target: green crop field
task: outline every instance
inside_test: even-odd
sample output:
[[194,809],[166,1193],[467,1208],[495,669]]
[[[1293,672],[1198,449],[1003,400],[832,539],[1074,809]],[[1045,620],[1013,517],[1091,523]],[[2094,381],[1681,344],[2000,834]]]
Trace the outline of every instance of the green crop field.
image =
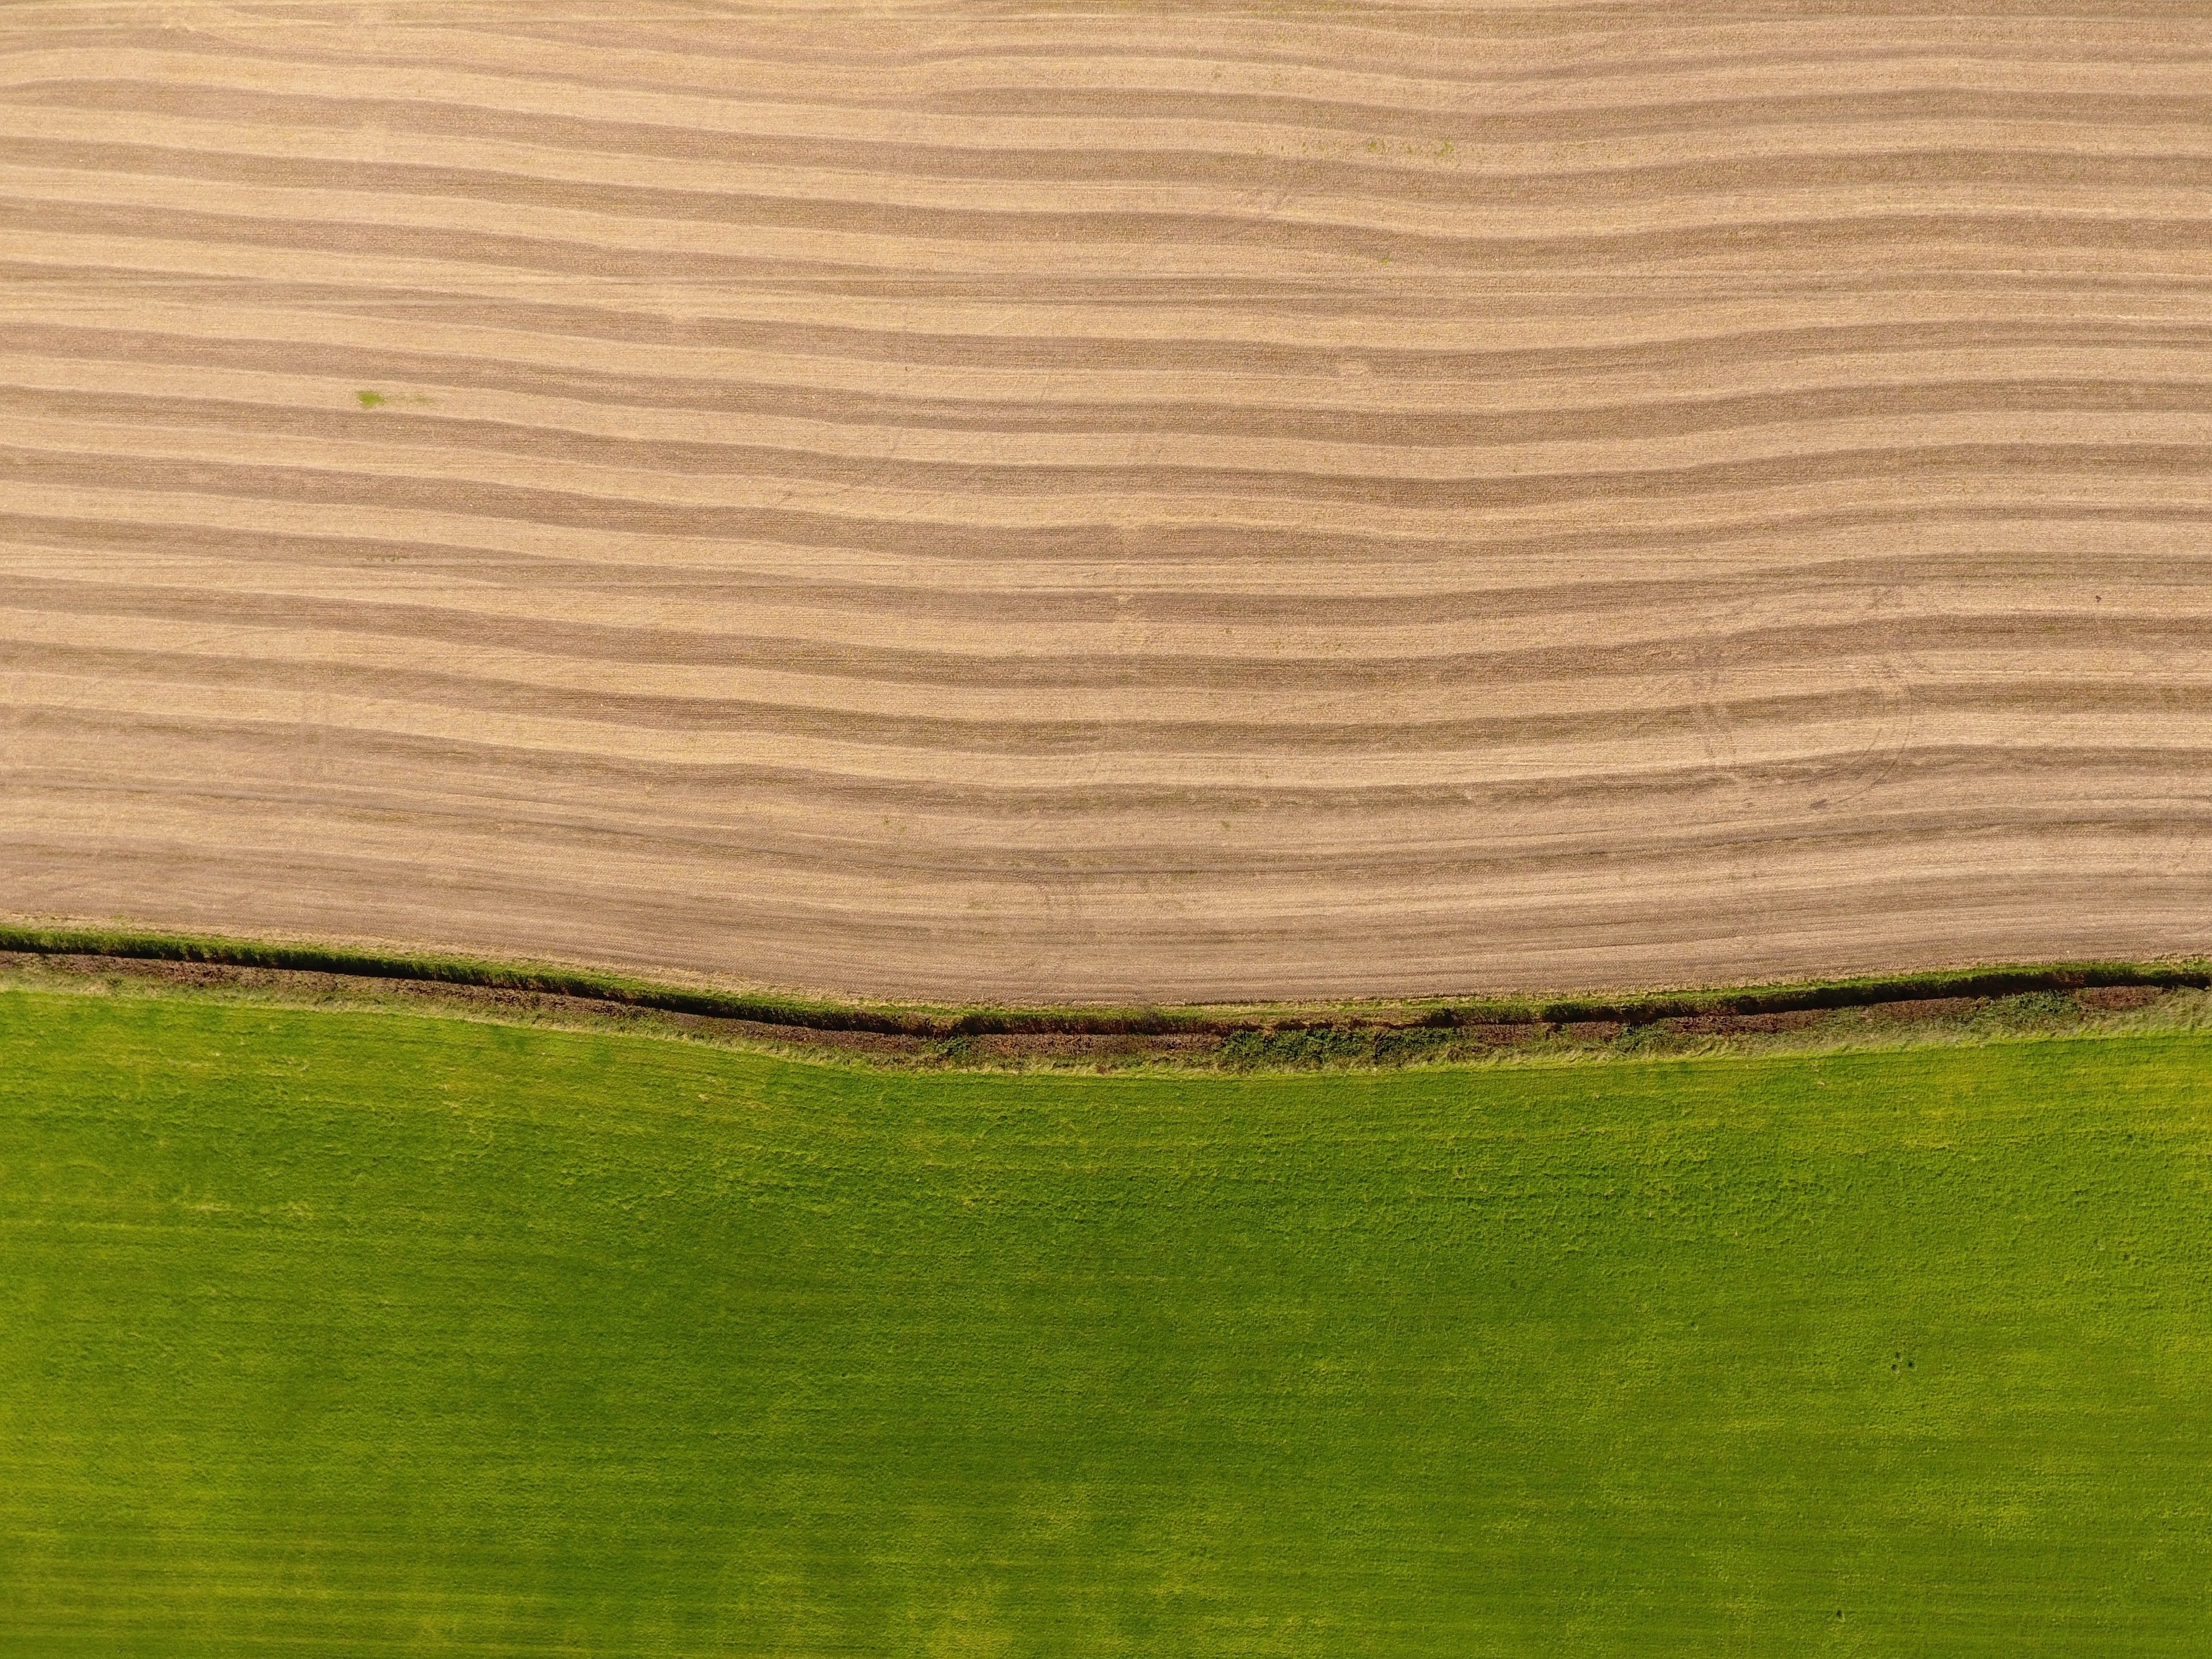
[[2204,1652],[2212,1647],[2212,1040],[2170,1036],[1831,1054],[1293,1077],[913,1075],[797,1066],[694,1043],[410,1016],[16,990],[0,994],[0,1652],[11,1654],[1724,1655]]

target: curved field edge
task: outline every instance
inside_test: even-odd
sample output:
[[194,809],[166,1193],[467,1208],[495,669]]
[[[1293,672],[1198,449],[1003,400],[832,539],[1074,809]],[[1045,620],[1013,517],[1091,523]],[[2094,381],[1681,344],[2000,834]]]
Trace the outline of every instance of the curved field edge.
[[52,1655],[295,1652],[1398,1655],[2203,1652],[2212,1335],[2212,1041],[2189,1037],[1599,1067],[1310,1078],[878,1077],[667,1042],[350,1012],[4,992],[0,1013],[0,1645]]
[[184,990],[249,989],[266,998],[319,1000],[400,990],[456,993],[456,1006],[479,1016],[536,1024],[587,1024],[608,1017],[813,1060],[963,1069],[1146,1065],[1205,1070],[1343,1069],[1559,1054],[1586,1058],[1731,1048],[1807,1048],[2197,1025],[2208,1013],[2195,994],[2212,988],[2212,961],[2085,962],[1954,967],[1902,974],[1598,997],[1452,997],[1363,1002],[1109,1007],[956,1006],[842,1001],[659,981],[565,963],[510,962],[360,946],[80,927],[0,923],[0,959],[70,965],[78,977],[106,969],[143,981],[166,966],[198,973],[160,982]]

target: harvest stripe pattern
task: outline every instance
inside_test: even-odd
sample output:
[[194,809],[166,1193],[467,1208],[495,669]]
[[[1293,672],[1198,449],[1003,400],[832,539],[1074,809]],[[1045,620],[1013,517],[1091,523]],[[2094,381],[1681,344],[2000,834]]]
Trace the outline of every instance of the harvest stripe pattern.
[[575,958],[863,994],[1082,1000],[1589,988],[2202,947],[2212,764],[2212,15],[2199,3],[1869,5],[1044,7],[959,4],[28,3],[0,27],[0,909]]

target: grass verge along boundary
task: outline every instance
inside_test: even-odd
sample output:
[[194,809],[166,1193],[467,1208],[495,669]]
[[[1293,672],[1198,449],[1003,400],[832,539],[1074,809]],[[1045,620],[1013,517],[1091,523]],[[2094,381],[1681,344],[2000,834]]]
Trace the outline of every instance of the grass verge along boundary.
[[1648,1024],[1664,1019],[1760,1016],[1942,999],[1984,999],[2125,988],[2212,989],[2212,961],[2094,962],[1960,967],[1894,975],[1601,997],[1442,998],[1315,1004],[945,1009],[927,1006],[837,1001],[692,987],[583,968],[198,935],[0,923],[0,954],[101,957],[126,960],[266,969],[555,995],[631,1007],[804,1029],[938,1038],[991,1035],[1086,1035],[1223,1034],[1301,1027],[1587,1024]]
[[460,1006],[495,1017],[549,1024],[643,1017],[675,1032],[879,1066],[989,1069],[1153,1065],[1206,1070],[1348,1069],[1482,1060],[1503,1052],[1651,1053],[1737,1043],[1823,1046],[1893,1040],[1908,1024],[1929,1039],[2107,1026],[2163,993],[2212,988],[2212,963],[2194,960],[1980,966],[1888,975],[1607,997],[1413,999],[1386,1001],[1168,1007],[957,1008],[815,1000],[668,982],[564,964],[495,962],[450,955],[102,928],[0,923],[0,959],[44,963],[81,977],[100,973],[204,989],[240,988],[282,1000],[311,990],[324,1001],[353,990],[446,993]]

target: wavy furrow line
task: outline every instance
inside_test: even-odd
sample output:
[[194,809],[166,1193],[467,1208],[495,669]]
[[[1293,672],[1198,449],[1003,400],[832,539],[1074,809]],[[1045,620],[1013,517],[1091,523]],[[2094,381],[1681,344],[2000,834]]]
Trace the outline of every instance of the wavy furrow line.
[[[842,480],[864,463],[872,490],[991,490],[1003,495],[1095,494],[1103,484],[1133,500],[1164,494],[1212,494],[1232,501],[1265,476],[1273,494],[1387,504],[1377,492],[1601,473],[1625,491],[1684,459],[1751,465],[1788,453],[1802,482],[1827,475],[1832,453],[1856,453],[1868,441],[1906,441],[1923,457],[1966,437],[2044,447],[2047,463],[2100,438],[2131,437],[2130,456],[2147,459],[2146,444],[2194,444],[2212,433],[2212,380],[1875,384],[1814,393],[1473,415],[1436,422],[1361,410],[1209,424],[1204,408],[1148,422],[1107,418],[1045,432],[934,430],[899,422],[890,434],[900,454],[883,456],[887,420],[860,427],[756,410],[748,444],[701,435],[726,426],[641,414],[604,423],[583,411],[531,402],[426,419],[395,413],[382,422],[425,477],[453,477],[462,468],[480,483],[521,482],[548,460],[572,465],[578,481],[636,474],[629,487],[652,490],[652,474],[757,481]],[[323,386],[314,402],[102,390],[103,375],[82,373],[0,388],[0,434],[52,439],[81,432],[90,449],[117,428],[161,429],[148,449],[170,456],[202,453],[247,434],[267,461],[343,454],[364,441],[358,413],[335,407],[344,393]],[[1158,465],[1157,439],[1179,436],[1177,465]],[[527,457],[523,475],[501,458]]]
[[[671,320],[639,313],[626,329],[611,317],[546,316],[509,307],[500,322],[434,353],[390,342],[394,327],[444,323],[446,303],[404,305],[363,319],[304,311],[263,313],[251,338],[152,326],[174,302],[148,298],[112,319],[22,320],[4,343],[11,356],[250,371],[459,390],[512,391],[629,409],[663,407],[726,414],[753,413],[752,398],[832,398],[849,424],[930,424],[989,418],[1020,426],[1197,410],[1211,418],[1287,419],[1393,413],[1422,422],[1502,411],[1533,416],[1559,404],[1711,404],[1724,397],[1875,382],[1905,390],[1920,383],[2063,375],[2073,384],[2157,382],[2212,368],[2212,331],[2152,320],[2107,327],[2062,321],[1893,321],[1723,336],[1698,331],[1610,344],[1454,351],[1232,340],[1032,337],[791,326],[772,319]],[[885,365],[927,367],[932,392],[918,393],[886,377]],[[1694,353],[1705,377],[1685,388],[1679,365]],[[330,293],[331,305],[351,305],[355,295]]]
[[[1571,581],[1408,599],[1386,616],[1363,606],[1366,649],[1352,655],[1329,648],[1354,635],[1351,625],[1294,633],[1263,617],[1226,629],[1201,620],[1237,595],[1166,595],[1145,606],[1146,649],[1102,651],[1083,592],[969,595],[961,611],[927,614],[908,590],[879,596],[878,605],[915,617],[909,640],[886,645],[865,614],[854,629],[799,632],[793,590],[721,611],[715,629],[611,620],[598,592],[565,611],[479,592],[475,605],[423,602],[313,586],[301,571],[281,594],[221,582],[203,568],[195,586],[18,575],[0,610],[0,634],[84,641],[157,638],[185,646],[223,629],[297,660],[302,640],[311,653],[409,651],[416,661],[446,661],[454,646],[471,646],[480,662],[507,656],[556,677],[698,669],[826,676],[866,686],[921,684],[1007,689],[1281,691],[1536,682],[1550,689],[1633,675],[1687,648],[1781,671],[1811,659],[1815,679],[1843,660],[1911,643],[1932,651],[2106,653],[2117,634],[2133,649],[2199,650],[2212,598],[2193,571],[2147,560],[2129,573],[2138,592],[2154,570],[2171,582],[2149,611],[2110,610],[2063,554],[2001,581],[1933,559],[1908,569],[1923,609],[1903,619],[1883,615],[1864,598],[1869,584],[1901,573],[1843,562],[1797,580],[1774,578],[1752,599],[1730,579],[1614,583],[1597,591]],[[992,649],[1007,619],[1019,613],[1037,624],[1021,655]],[[2033,574],[2044,607],[2021,611],[2021,579]]]
[[264,504],[204,495],[25,486],[13,491],[25,549],[56,549],[74,574],[107,548],[127,548],[160,569],[163,550],[198,569],[220,549],[258,582],[283,582],[286,571],[379,570],[388,583],[591,592],[599,605],[727,606],[776,596],[798,605],[815,592],[827,611],[859,613],[879,629],[884,616],[984,615],[997,627],[1013,616],[1118,617],[1150,625],[1166,605],[1287,629],[1306,622],[1324,635],[1352,627],[1415,624],[1421,617],[1503,604],[1544,580],[1616,592],[1623,578],[1663,582],[1709,570],[1716,581],[1759,582],[1792,565],[1791,550],[1832,562],[1871,544],[1881,551],[1859,565],[1889,586],[1957,576],[1962,560],[1992,576],[2021,563],[2039,580],[2053,554],[2156,592],[2159,573],[2188,575],[2203,562],[2209,510],[2203,503],[2142,501],[1825,505],[1647,526],[1632,537],[1607,521],[1515,535],[1504,528],[1425,544],[1403,538],[1270,530],[1258,546],[1251,527],[1161,523],[994,533],[988,549],[925,524],[882,528],[848,521],[842,541],[797,516],[775,526],[805,539],[715,544],[665,535],[416,513],[398,506],[346,515],[349,535],[330,534],[314,509],[281,514]]
[[[737,38],[704,64],[612,52],[592,57],[566,47],[532,51],[522,31],[498,30],[490,51],[471,52],[480,41],[407,27],[357,33],[350,51],[330,49],[331,30],[237,32],[216,40],[164,29],[128,31],[105,49],[83,44],[15,52],[9,82],[36,86],[138,76],[167,83],[327,88],[337,96],[377,81],[497,107],[582,91],[605,108],[715,131],[734,116],[854,119],[893,113],[927,128],[963,118],[1002,138],[1030,122],[1227,125],[1425,131],[1437,115],[1595,126],[1689,115],[1729,125],[1753,125],[1761,109],[1808,105],[1825,113],[1869,103],[1972,113],[2022,100],[2039,108],[2110,94],[2120,113],[2200,108],[2205,50],[2196,30],[2139,30],[2130,51],[1989,51],[1979,33],[1952,24],[1944,44],[1929,48],[1771,53],[1703,63],[1577,64],[1576,73],[1532,76],[1505,71],[1439,79],[1425,72],[1370,72],[1344,62],[1314,75],[1230,53],[1183,60],[1086,52],[996,63],[977,76],[940,76],[912,63],[822,76],[751,58]],[[1501,65],[1505,35],[1453,44],[1473,63]],[[414,40],[414,50],[378,50],[400,37]]]
[[[1321,878],[1386,886],[1394,900],[1482,877],[1495,892],[1500,884],[1590,888],[1592,862],[1629,853],[1652,871],[1655,887],[1678,873],[1709,874],[1709,838],[1688,818],[1611,841],[1540,845],[1443,839],[1316,847],[1290,854],[1208,836],[1193,821],[1187,839],[1151,842],[1139,852],[1106,851],[1098,869],[1133,885],[1196,875],[1257,886]],[[908,909],[919,888],[988,882],[1012,869],[1029,879],[1048,878],[1067,854],[1065,842],[965,847],[924,855],[867,836],[752,823],[742,854],[727,855],[713,822],[673,826],[606,814],[587,817],[525,813],[533,830],[587,864],[618,859],[675,867],[725,851],[721,865],[806,885],[823,908],[839,905],[838,889],[867,878],[902,883]],[[2151,811],[2100,811],[2093,800],[1978,807],[1970,789],[1935,790],[1923,808],[1893,811],[1843,829],[1797,833],[1798,853],[1880,854],[1881,842],[1893,855],[1957,845],[1962,827],[1984,851],[2010,842],[2017,854],[2063,836],[2118,844],[2151,842],[2168,827]],[[311,823],[296,792],[274,779],[220,788],[183,787],[172,809],[179,817],[257,811]],[[52,814],[80,820],[138,793],[90,779],[59,775],[27,781]],[[496,866],[499,842],[483,826],[482,799],[459,796],[424,800],[414,815],[468,841],[471,855]],[[314,809],[344,819],[366,845],[392,841],[389,814],[359,793],[335,785],[315,793]],[[872,804],[904,804],[888,793]]]
[[[2203,605],[2205,551],[2169,553],[2162,525],[2091,518],[2059,537],[2040,520],[2032,543],[2016,527],[1993,561],[1984,521],[1970,516],[1917,548],[1850,556],[1881,524],[1850,523],[1811,561],[1722,567],[1710,557],[1667,574],[1589,576],[1587,550],[1490,572],[1460,562],[1457,584],[1389,591],[1379,579],[1360,593],[1194,586],[1103,590],[1083,581],[1002,590],[837,581],[819,574],[766,580],[712,571],[684,580],[668,574],[641,592],[631,565],[599,565],[357,538],[289,537],[217,527],[16,516],[0,520],[0,529],[23,554],[9,591],[12,606],[91,617],[347,634],[364,641],[393,631],[434,647],[477,642],[583,660],[714,661],[738,640],[765,654],[865,646],[880,663],[1003,659],[1008,673],[1035,659],[1095,653],[1146,670],[1154,659],[1101,641],[1099,624],[1112,620],[1142,627],[1148,650],[1389,662],[1517,640],[1586,639],[1722,615],[1824,616],[1877,607],[1906,587],[1923,604],[1978,615],[2003,614],[2030,591],[2054,609],[2103,605],[2102,589],[2145,598],[2166,615],[2193,616]],[[87,556],[125,547],[148,568],[123,580],[86,580]],[[910,648],[885,650],[886,620],[897,619]],[[1006,629],[1023,623],[1022,652],[1005,651]]]
[[[1862,208],[1814,213],[1802,190],[1765,207],[1735,191],[1736,213],[1714,212],[1710,200],[1656,214],[1610,207],[1601,227],[1569,231],[1565,212],[1547,212],[1515,234],[1516,216],[1492,214],[1495,229],[1460,234],[1333,221],[1316,212],[1081,213],[1043,208],[1002,212],[864,207],[848,212],[802,198],[750,197],[722,228],[704,222],[656,220],[645,230],[575,208],[539,209],[527,217],[546,228],[537,234],[476,230],[480,216],[418,195],[405,198],[411,221],[392,222],[372,192],[344,192],[327,218],[273,211],[198,210],[76,194],[82,183],[19,173],[0,212],[26,240],[96,239],[183,247],[366,255],[388,261],[560,276],[715,284],[770,276],[783,269],[825,276],[920,268],[949,273],[1044,251],[1079,275],[1102,270],[1109,252],[1142,246],[1175,258],[1196,281],[1248,242],[1254,258],[1295,258],[1314,271],[1330,260],[1370,264],[1401,259],[1419,269],[1527,276],[1555,269],[1607,270],[1754,259],[1784,269],[1886,253],[2002,266],[2007,258],[2057,270],[2080,268],[2083,252],[2147,272],[2199,270],[2212,248],[2212,220],[2194,192],[2172,191],[2130,211],[2089,194],[2044,209],[2020,201],[1983,205],[1978,193],[1898,207],[1910,191],[1881,191]],[[763,254],[731,253],[708,246],[738,232],[764,233]],[[159,197],[174,197],[178,186],[151,180]]]
[[1054,998],[1332,994],[1827,974],[1984,957],[2201,951],[2212,830],[2212,21],[2188,4],[1814,9],[1512,4],[1281,12],[987,10],[933,0],[866,7],[167,5],[38,0],[0,20],[0,909],[582,957],[852,993]]
[[[2141,442],[2027,439],[1810,447],[1689,465],[1495,473],[1448,478],[1170,466],[996,467],[827,458],[816,465],[789,452],[756,453],[754,465],[732,468],[740,487],[693,486],[677,468],[642,477],[633,468],[591,470],[568,444],[544,447],[580,488],[552,489],[500,477],[472,455],[470,467],[429,470],[406,447],[379,465],[252,464],[194,454],[177,433],[157,428],[123,436],[111,429],[54,434],[80,441],[68,448],[0,441],[0,480],[362,509],[392,503],[458,518],[803,546],[872,547],[970,558],[1102,533],[1133,508],[1167,519],[1184,500],[1225,517],[1249,501],[1318,515],[1323,508],[1389,509],[1440,515],[1625,505],[1659,513],[1673,504],[1833,489],[1862,495],[1907,487],[1971,493],[1984,506],[2021,507],[2057,485],[2109,505],[2142,496],[2176,505],[2212,504],[2212,440],[2166,431]],[[994,507],[963,520],[943,514],[946,497],[972,493]],[[779,506],[810,486],[823,492],[802,508]],[[114,453],[132,456],[120,477]],[[1048,516],[1038,505],[1066,503]]]
[[[1762,752],[1792,752],[1806,736],[1894,714],[1896,694],[1867,677],[1877,652],[1842,650],[1814,677],[1781,672],[1753,655],[1729,659],[1727,692],[1704,696],[1686,645],[1638,653],[1637,665],[1590,682],[1523,681],[1496,672],[1419,679],[1388,686],[1279,684],[1268,664],[1254,665],[1229,691],[1169,684],[1109,699],[1091,686],[997,687],[980,679],[940,689],[930,715],[909,714],[911,681],[872,685],[867,694],[806,668],[723,677],[715,695],[684,695],[579,671],[560,684],[507,677],[521,665],[494,657],[466,675],[387,660],[358,663],[333,650],[304,661],[269,657],[210,667],[204,653],[58,643],[50,636],[20,641],[0,636],[0,676],[26,701],[112,697],[125,687],[221,688],[227,708],[248,719],[311,696],[325,709],[373,710],[394,700],[434,714],[460,713],[517,726],[598,732],[601,742],[629,745],[656,732],[820,740],[896,768],[906,763],[881,751],[937,750],[963,757],[1080,756],[1123,772],[1184,756],[1284,757],[1302,769],[1336,756],[1454,755],[1461,759],[1511,753],[1514,769],[1571,772],[1592,745],[1633,732],[1648,763],[1674,763],[1708,742],[1716,726],[1756,732]],[[2047,722],[2127,715],[2142,730],[2195,723],[2212,711],[2212,688],[2198,675],[2143,685],[2109,653],[2110,628],[2090,644],[2002,653],[1975,641],[1933,653],[1915,680],[1913,714],[1933,726],[1972,720],[1985,737],[2019,740]],[[2138,665],[2173,672],[2184,653],[2202,653],[2210,627],[2129,644]],[[2007,683],[2033,672],[2039,683],[2033,711]],[[1458,712],[1478,687],[1487,714],[1474,719]]]
[[[2160,192],[2200,191],[2212,179],[2212,155],[1966,144],[1834,148],[1768,145],[1759,154],[1626,165],[1598,161],[1409,174],[1401,170],[1282,166],[1252,174],[1190,178],[1169,187],[1143,175],[1170,158],[1146,157],[1128,179],[1056,177],[1049,167],[1024,167],[1016,176],[1023,185],[1060,186],[1060,209],[1036,222],[1054,234],[1099,227],[1175,229],[1174,208],[1225,234],[1274,222],[1264,210],[1231,216],[1212,206],[1225,195],[1254,205],[1295,194],[1303,216],[1370,230],[1443,233],[1509,211],[1517,222],[1578,208],[1599,213],[1624,196],[1647,194],[1683,202],[1860,187],[1928,194],[1947,189],[1984,203],[2022,191],[2062,204],[2072,194],[2106,209],[2115,191],[2154,202]],[[663,181],[608,180],[605,164],[563,171],[550,167],[541,146],[517,147],[493,167],[481,142],[452,148],[456,159],[396,161],[303,154],[297,139],[253,141],[252,130],[178,134],[197,144],[137,143],[54,136],[54,116],[43,109],[35,121],[9,122],[9,145],[21,169],[132,181],[192,180],[244,187],[477,202],[522,211],[538,207],[600,216],[746,226],[788,223],[934,236],[1036,217],[997,210],[1006,177],[975,180],[854,167],[833,156],[800,165],[742,164],[733,156],[695,163],[696,185],[669,181],[678,167],[659,157],[648,170]]]
[[[62,145],[118,156],[152,152],[176,162],[199,147],[210,152],[198,165],[219,171],[292,155],[307,167],[434,167],[549,188],[556,181],[616,196],[641,182],[798,179],[829,190],[898,190],[905,198],[960,183],[1310,191],[1353,200],[1377,191],[1399,201],[1479,202],[1540,180],[1699,189],[1727,178],[1801,179],[1820,164],[2025,181],[2191,179],[2203,165],[2206,137],[2200,113],[2087,96],[2065,112],[2049,103],[1923,115],[1923,105],[1873,101],[1843,116],[1822,100],[1794,120],[1786,108],[1763,109],[1757,154],[1744,154],[1745,122],[1718,118],[1707,128],[1672,122],[1656,132],[1591,138],[1578,120],[1548,137],[1498,136],[1487,126],[1418,150],[1371,151],[1355,143],[1144,146],[1109,133],[1098,143],[958,143],[732,127],[705,134],[695,126],[586,119],[556,109],[516,112],[423,99],[110,82],[10,85],[0,80],[0,124],[27,138],[51,133]],[[523,179],[483,167],[492,157],[529,173]],[[128,114],[133,143],[118,143],[116,116]]]

